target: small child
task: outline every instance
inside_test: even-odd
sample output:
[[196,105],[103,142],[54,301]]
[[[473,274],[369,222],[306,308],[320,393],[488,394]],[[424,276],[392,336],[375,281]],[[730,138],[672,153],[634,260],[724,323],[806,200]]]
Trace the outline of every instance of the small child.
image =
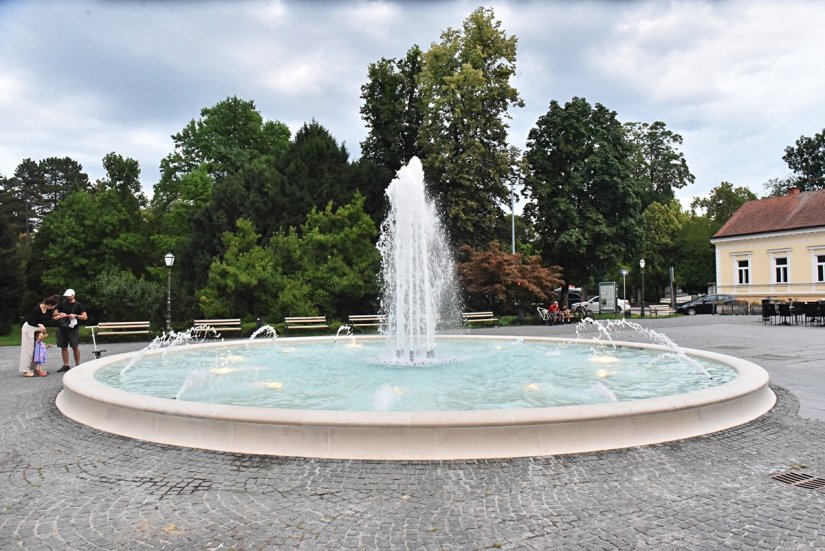
[[46,345],[44,341],[45,333],[38,330],[34,332],[35,342],[33,360],[35,376],[44,377],[48,375],[44,368],[47,358]]

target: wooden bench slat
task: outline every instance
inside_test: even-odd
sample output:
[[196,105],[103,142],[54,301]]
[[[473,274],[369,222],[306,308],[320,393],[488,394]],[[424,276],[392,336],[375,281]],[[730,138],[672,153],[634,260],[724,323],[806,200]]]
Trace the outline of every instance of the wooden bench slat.
[[497,323],[498,319],[494,315],[493,311],[485,311],[483,312],[466,312],[462,313],[462,317],[465,323]]

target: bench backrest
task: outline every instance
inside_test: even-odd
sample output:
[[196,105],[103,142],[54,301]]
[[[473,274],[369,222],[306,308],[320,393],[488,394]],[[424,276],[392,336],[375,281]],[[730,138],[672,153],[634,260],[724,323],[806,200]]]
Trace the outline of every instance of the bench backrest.
[[194,320],[194,325],[211,325],[215,324],[230,325],[237,325],[241,324],[241,319],[201,319],[199,320]]
[[129,322],[99,322],[96,327],[100,330],[134,329],[144,329],[148,330],[150,326],[150,321],[131,321]]
[[493,311],[487,312],[465,312],[461,314],[465,319],[484,318],[490,318],[494,317]]
[[326,316],[305,316],[303,317],[285,317],[285,323],[290,324],[319,323],[326,323]]

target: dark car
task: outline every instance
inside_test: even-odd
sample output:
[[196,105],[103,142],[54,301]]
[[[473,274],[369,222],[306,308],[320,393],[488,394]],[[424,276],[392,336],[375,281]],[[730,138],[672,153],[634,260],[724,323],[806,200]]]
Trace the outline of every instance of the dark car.
[[677,306],[676,311],[677,313],[689,315],[704,314],[713,314],[717,305],[732,304],[736,302],[735,296],[723,294],[708,294],[683,304]]

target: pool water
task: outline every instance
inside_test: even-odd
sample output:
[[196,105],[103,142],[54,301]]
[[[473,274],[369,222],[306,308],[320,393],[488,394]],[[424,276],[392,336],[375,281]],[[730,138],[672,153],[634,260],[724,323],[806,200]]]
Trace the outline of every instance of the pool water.
[[521,339],[438,339],[435,358],[416,365],[405,365],[387,352],[383,339],[347,339],[306,342],[279,339],[213,347],[183,346],[158,354],[146,354],[121,374],[129,359],[113,363],[96,372],[97,379],[108,386],[140,394],[198,402],[294,409],[370,411],[408,411],[537,408],[634,400],[688,393],[722,384],[736,377],[734,368],[708,360],[693,358],[667,351]]

